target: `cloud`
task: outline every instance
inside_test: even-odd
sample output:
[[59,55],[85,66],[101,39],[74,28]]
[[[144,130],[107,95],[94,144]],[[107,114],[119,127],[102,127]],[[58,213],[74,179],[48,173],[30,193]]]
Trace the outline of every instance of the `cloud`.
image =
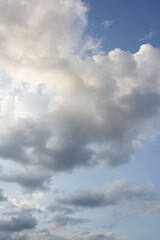
[[49,0],[45,1],[26,1],[20,2],[16,0],[10,2],[2,0],[0,4],[3,13],[0,19],[0,32],[2,41],[1,48],[1,59],[4,71],[11,78],[11,82],[1,91],[2,101],[0,108],[0,123],[3,129],[0,140],[0,157],[5,160],[10,160],[25,166],[45,169],[45,174],[36,174],[32,182],[29,178],[29,172],[24,175],[16,173],[3,177],[6,181],[15,182],[29,189],[44,188],[43,183],[51,178],[48,170],[54,174],[58,172],[70,172],[77,168],[84,167],[90,167],[100,163],[111,168],[132,161],[135,155],[144,145],[149,140],[155,139],[159,135],[160,126],[153,123],[158,122],[159,116],[160,97],[159,74],[160,50],[148,44],[142,45],[138,52],[134,54],[117,49],[112,50],[108,54],[97,51],[89,56],[82,54],[77,50],[87,46],[85,51],[93,49],[95,40],[90,36],[84,36],[87,23],[87,6],[79,0],[69,0],[67,4],[62,1]]
[[[0,176],[0,181],[17,184],[26,192],[42,191],[51,189],[52,177],[61,172],[71,172],[79,168],[87,168],[97,165],[101,165],[109,167],[115,167],[132,161],[135,155],[145,144],[159,136],[160,130],[159,120],[160,106],[160,92],[159,77],[160,49],[147,44],[141,46],[139,50],[133,54],[116,48],[108,53],[102,52],[101,39],[96,39],[86,33],[88,7],[80,0],[33,0],[0,0],[0,120],[0,163],[5,167]],[[62,226],[83,223],[88,220],[70,215],[87,208],[91,209],[101,207],[114,206],[123,202],[146,201],[153,198],[154,192],[143,186],[130,187],[128,180],[121,180],[107,186],[105,190],[75,190],[63,196],[58,198],[46,209],[50,211],[47,216],[52,214],[54,224],[58,223]],[[18,213],[11,211],[9,216],[4,214],[6,218],[0,220],[0,239],[30,239],[68,239],[87,240],[98,239],[111,240],[125,239],[126,237],[118,238],[114,233],[88,233],[75,236],[59,235],[55,232],[46,230],[36,231],[37,219],[30,213],[35,210],[39,210],[37,194],[28,196],[18,200],[8,197],[9,207],[22,211]],[[106,20],[102,25],[106,30],[113,24],[113,20]],[[0,201],[8,199],[0,189]],[[28,234],[20,234],[24,229]],[[22,170],[17,170],[17,163]],[[11,162],[14,166],[15,172],[12,168]]]
[[3,192],[4,190],[0,188],[0,201],[8,201],[8,197],[3,194]]
[[87,207],[92,208],[101,206],[105,206],[105,194],[103,193],[90,190],[76,190],[72,192],[67,196],[63,198],[57,199],[59,203],[63,204],[67,204],[72,206]]
[[1,173],[0,180],[5,182],[12,183],[16,183],[20,185],[26,193],[27,192],[32,192],[37,190],[41,190],[46,191],[44,190],[49,190],[50,186],[51,176],[50,172],[43,171],[39,170],[39,171],[31,169],[27,170],[24,172],[17,171],[13,171],[8,174]]
[[60,214],[56,215],[55,215],[52,220],[49,221],[49,223],[51,222],[55,223],[55,225],[62,227],[69,225],[71,226],[74,225],[85,223],[89,222],[89,219],[83,218],[76,218],[70,217]]
[[71,207],[66,207],[68,206],[59,205],[58,203],[54,203],[50,205],[47,207],[47,211],[48,210],[54,213],[56,212],[60,212],[64,214],[71,214],[75,212],[75,208]]
[[95,239],[101,240],[99,239],[108,240],[115,240],[116,238],[114,233],[110,232],[105,234],[103,233],[91,233],[85,236],[85,239],[90,240],[97,240]]
[[8,232],[4,233],[0,232],[0,236],[1,240],[29,240],[28,235],[27,234],[23,234],[19,233],[12,234]]
[[115,233],[111,232],[106,233],[96,232],[90,232],[75,234],[66,235],[60,234],[59,235],[54,232],[49,231],[48,229],[42,228],[37,231],[38,235],[38,239],[43,240],[43,239],[52,240],[52,239],[59,240],[69,240],[73,239],[80,240],[95,240],[93,239],[100,240],[128,240],[130,239],[125,236],[121,236],[123,237],[118,238]]
[[151,204],[153,205],[149,207],[139,213],[140,216],[150,216],[156,214],[158,214],[160,211],[160,202],[157,203],[153,204]]
[[145,41],[149,40],[149,41],[153,39],[155,37],[160,33],[160,31],[151,31],[143,37],[140,38],[140,41]]
[[[40,193],[37,193],[21,195],[16,198],[7,197],[9,202],[12,206],[22,210],[23,209],[31,209],[32,211],[36,210],[40,212],[41,212],[43,208],[41,208],[38,201],[43,198],[44,194],[42,192],[38,192]],[[11,214],[10,212],[9,215]]]
[[0,232],[19,232],[26,229],[34,229],[37,224],[37,220],[33,217],[31,213],[26,214],[20,213],[20,214],[11,218],[7,220],[0,220]]
[[[160,128],[158,124],[159,114],[160,99],[159,74],[160,50],[148,44],[142,45],[139,51],[134,54],[117,49],[112,50],[107,54],[94,54],[82,58],[75,47],[82,41],[87,21],[87,7],[80,1],[69,0],[67,5],[60,1],[48,0],[44,2],[35,0],[34,4],[30,1],[23,1],[23,4],[16,0],[11,2],[1,1],[1,9],[9,9],[1,15],[0,24],[3,47],[1,57],[3,64],[4,71],[10,76],[11,80],[6,89],[2,89],[2,97],[7,96],[1,110],[6,117],[1,119],[0,123],[3,129],[0,140],[0,156],[4,161],[10,160],[22,165],[36,169],[38,167],[37,173],[26,169],[26,173],[12,172],[8,175],[2,175],[1,180],[16,183],[27,189],[44,189],[53,174],[66,171],[70,172],[77,168],[93,166],[97,164],[101,164],[111,167],[117,166],[131,161],[134,156],[149,139],[153,139],[158,136]],[[12,20],[18,11],[18,17]],[[9,116],[7,108],[11,109]],[[10,29],[11,24],[14,35]],[[56,26],[62,25],[61,29]],[[30,98],[30,103],[26,100]],[[43,174],[41,169],[45,169]],[[34,178],[30,178],[33,173]]]
[[[57,205],[58,204],[62,204],[62,206],[66,205],[78,207],[83,208],[93,208],[110,206],[118,204],[122,201],[124,201],[128,202],[136,200],[137,201],[145,201],[150,200],[154,198],[154,190],[150,188],[149,184],[145,186],[138,185],[132,188],[129,185],[129,180],[125,179],[121,179],[111,184],[108,184],[106,191],[86,190],[74,190],[68,194],[63,197],[56,198]],[[52,205],[47,209],[52,209]]]
[[3,50],[1,54],[5,60],[11,64],[29,65],[32,63],[34,65],[40,61],[37,61],[39,57],[48,60],[51,55],[51,49],[56,56],[64,57],[69,54],[78,43],[81,35],[87,23],[86,13],[87,9],[83,3],[79,0],[75,1],[71,0],[67,4],[62,1],[48,0],[45,3],[41,0],[32,2],[32,0],[20,2],[16,0],[9,2],[4,0],[0,2],[1,15],[0,22],[2,45],[1,44]]
[[110,28],[110,27],[114,22],[114,20],[107,20],[109,19],[105,20],[102,24],[102,25],[105,29],[106,30]]
[[[86,83],[93,86],[84,86],[82,93],[81,90],[75,98],[76,91],[69,96],[65,98],[66,102],[54,104],[55,109],[48,114],[35,120],[27,119],[22,119],[17,121],[5,130],[0,142],[0,156],[5,159],[9,159],[24,165],[40,166],[46,169],[53,170],[53,172],[70,171],[78,167],[85,167],[92,166],[96,164],[104,164],[111,167],[129,162],[135,154],[148,138],[145,134],[148,131],[147,124],[151,125],[150,122],[158,117],[159,110],[160,96],[157,90],[148,89],[144,84],[142,77],[140,83],[143,88],[135,87],[128,89],[124,89],[121,85],[116,92],[114,80],[110,87],[110,91],[102,80],[103,76],[103,72],[102,74],[98,84],[102,85],[97,88],[93,83]],[[128,57],[133,57],[130,54],[115,50],[109,54],[111,59],[118,61],[119,54],[125,55],[124,65],[129,64]],[[155,76],[152,88],[154,88],[154,81],[156,87],[156,78]],[[150,81],[146,75],[146,81]],[[127,70],[130,75],[132,71]],[[122,81],[116,84],[122,84]],[[97,63],[93,62],[93,66]],[[121,72],[119,76],[124,74]],[[139,58],[137,53],[136,58]],[[121,59],[121,66],[123,62]]]

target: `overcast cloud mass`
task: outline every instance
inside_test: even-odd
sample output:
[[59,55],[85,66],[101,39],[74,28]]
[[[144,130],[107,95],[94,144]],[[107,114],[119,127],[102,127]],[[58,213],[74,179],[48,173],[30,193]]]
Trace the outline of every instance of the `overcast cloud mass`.
[[[135,181],[128,179],[124,175],[122,179],[110,180],[100,189],[94,186],[100,175],[95,176],[95,181],[90,189],[85,183],[84,188],[75,187],[65,190],[65,181],[63,177],[64,189],[56,188],[56,177],[67,173],[72,176],[77,171],[82,171],[88,169],[88,180],[92,169],[104,168],[109,171],[131,164],[139,153],[149,144],[157,140],[160,134],[160,48],[154,47],[149,43],[142,44],[137,52],[131,52],[116,48],[107,52],[103,51],[103,39],[97,37],[88,30],[90,5],[81,0],[0,0],[0,130],[0,180],[2,188],[0,190],[1,215],[0,226],[0,239],[23,240],[49,240],[53,239],[60,240],[139,240],[124,232],[100,227],[94,228],[99,221],[98,212],[104,209],[108,218],[107,209],[123,209],[123,215],[127,213],[135,218],[144,218],[159,213],[159,188],[149,177],[145,183],[137,183],[135,174]],[[104,31],[109,32],[116,22],[107,17],[99,25]],[[9,216],[5,213],[10,210]],[[95,217],[97,212],[97,223]]]

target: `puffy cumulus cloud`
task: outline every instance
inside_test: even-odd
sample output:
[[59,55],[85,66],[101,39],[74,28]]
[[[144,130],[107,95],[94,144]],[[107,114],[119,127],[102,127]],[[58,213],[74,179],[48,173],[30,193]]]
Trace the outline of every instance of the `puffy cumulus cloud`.
[[77,45],[87,23],[86,13],[87,9],[83,3],[79,0],[73,1],[74,0],[65,1],[49,0],[45,1],[39,0],[34,1],[34,4],[31,0],[17,1],[19,0],[5,1],[4,0],[0,2],[1,15],[0,22],[1,46],[2,56],[7,61],[15,66],[20,64],[21,68],[33,65],[35,66],[49,61],[56,60],[57,62],[57,57],[64,57],[72,52]]
[[[150,187],[150,184],[145,185],[147,186],[138,185],[132,188],[129,185],[129,181],[126,179],[122,179],[110,184],[108,184],[106,191],[86,190],[74,190],[68,194],[63,197],[60,198],[60,197],[56,199],[57,203],[58,204],[73,206],[83,208],[92,208],[109,206],[118,204],[122,201],[145,201],[149,200],[154,199],[154,192],[153,188]],[[47,209],[52,211],[52,205]]]
[[[40,193],[37,193],[21,195],[16,198],[14,198],[8,197],[9,202],[12,206],[22,210],[23,209],[31,209],[36,210],[41,212],[44,209],[40,207],[39,200],[43,198],[43,196],[44,196],[42,192],[38,192]],[[8,213],[9,216],[12,213]]]
[[[107,54],[98,52],[88,57],[84,54],[82,59],[77,48],[89,45],[89,36],[84,40],[85,29],[87,22],[87,7],[79,0],[58,1],[54,0],[41,1],[19,1],[15,0],[9,1],[2,0],[0,4],[2,13],[0,18],[1,60],[3,67],[12,80],[2,92],[2,96],[6,96],[0,108],[2,131],[0,141],[0,157],[5,160],[11,160],[21,164],[45,169],[45,174],[35,174],[34,183],[29,180],[29,172],[24,175],[15,172],[8,176],[3,176],[4,181],[16,182],[27,188],[42,188],[45,181],[51,178],[48,169],[53,172],[71,171],[79,167],[89,167],[99,163],[112,167],[131,161],[136,153],[149,138],[156,137],[159,133],[160,128],[158,122],[159,117],[160,93],[159,79],[160,75],[160,49],[154,48],[150,45],[142,45],[139,51],[134,54],[117,49],[111,51]],[[90,36],[92,44],[95,40]]]
[[28,212],[27,214],[25,211],[25,214],[22,212],[16,216],[9,218],[11,219],[4,220],[0,220],[0,232],[19,232],[26,229],[34,229],[37,224],[37,220],[33,217],[31,213]]

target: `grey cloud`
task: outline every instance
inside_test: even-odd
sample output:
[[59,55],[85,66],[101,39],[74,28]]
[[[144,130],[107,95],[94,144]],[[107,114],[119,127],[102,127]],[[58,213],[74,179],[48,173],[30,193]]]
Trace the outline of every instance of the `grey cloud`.
[[0,220],[0,231],[3,232],[18,232],[22,231],[26,229],[33,229],[37,225],[37,221],[30,213],[24,214],[22,213],[18,215],[10,218],[11,219],[5,220]]
[[[74,239],[79,240],[130,240],[125,236],[121,237],[117,237],[115,233],[111,232],[106,233],[98,232],[86,232],[84,233],[74,234]],[[52,239],[59,240],[69,240],[73,239],[73,237],[72,235],[70,236],[65,235],[65,236],[61,234],[62,235],[58,234],[52,233],[47,229],[41,228],[43,229],[39,229],[37,232],[38,239],[43,240],[43,239],[52,240]]]
[[85,238],[87,240],[116,240],[116,237],[114,233],[110,233],[106,234],[102,233],[92,233],[85,236]]
[[37,170],[30,169],[26,169],[26,171],[24,172],[13,171],[8,174],[1,173],[0,180],[6,182],[12,183],[16,183],[20,185],[26,192],[30,192],[38,190],[49,190],[50,186],[51,178],[51,173],[48,171],[44,171],[36,169]]
[[61,108],[48,116],[37,121],[24,120],[8,130],[0,144],[0,154],[2,158],[13,160],[23,165],[37,165],[47,169],[53,170],[53,172],[71,171],[78,167],[89,167],[98,164],[105,164],[112,167],[130,161],[137,148],[135,143],[140,133],[140,128],[143,121],[150,119],[159,112],[160,98],[157,93],[150,93],[142,94],[136,90],[132,90],[131,94],[123,95],[118,103],[107,104],[101,113],[100,119],[95,119],[92,113],[90,116],[90,110],[86,113],[87,109],[79,113],[74,113],[74,109],[63,109],[63,114]]
[[59,226],[63,227],[66,226],[70,225],[70,226],[78,224],[86,223],[89,222],[89,219],[83,218],[74,218],[59,214],[57,215],[55,215],[52,220],[48,221],[51,222],[52,222]]
[[46,126],[46,128],[40,124],[35,124],[34,122],[30,121],[22,121],[24,122],[19,122],[18,121],[17,126],[9,128],[10,133],[6,134],[5,137],[4,142],[1,143],[0,148],[0,155],[5,159],[11,159],[19,163],[24,165],[34,163],[36,160],[33,155],[32,152],[34,148],[35,143],[38,149],[42,147],[42,149],[50,134]]
[[132,93],[122,97],[120,100],[121,103],[125,105],[128,109],[127,115],[128,113],[130,120],[135,121],[146,119],[151,116],[157,113],[159,109],[160,97],[159,93],[153,92],[144,93],[140,93],[137,89],[134,89]]
[[3,192],[4,190],[0,188],[0,201],[8,201],[8,197],[3,194]]
[[[63,213],[66,214],[71,214],[75,212],[75,208],[61,205],[57,204],[59,203],[54,203],[50,205],[49,205],[46,209],[54,213],[57,212]],[[77,208],[76,210],[78,210]]]
[[28,234],[12,234],[12,236],[8,239],[13,240],[29,240]]
[[[2,157],[7,159],[11,159],[21,164],[35,165],[39,164],[43,167],[57,171],[67,171],[71,170],[76,167],[86,165],[90,165],[90,150],[86,146],[86,142],[76,129],[74,130],[70,125],[67,120],[66,122],[67,126],[58,124],[57,121],[60,121],[65,124],[65,121],[60,118],[55,122],[54,118],[50,120],[45,119],[44,122],[36,123],[37,122],[28,121],[18,124],[14,129],[10,129],[11,133],[6,134],[6,138],[0,147],[0,153]],[[77,140],[73,137],[77,135]],[[56,126],[52,129],[53,124]],[[57,118],[57,116],[54,117]]]
[[93,208],[106,205],[105,204],[105,194],[103,193],[90,190],[76,190],[72,192],[67,196],[66,196],[63,198],[59,198],[56,200],[60,203],[65,204],[82,207],[86,207]]
[[68,194],[63,197],[55,199],[60,204],[84,208],[92,208],[110,206],[117,204],[118,204],[122,201],[135,201],[133,200],[142,201],[149,200],[154,198],[154,191],[149,188],[149,186],[146,187],[142,186],[137,186],[133,188],[129,187],[129,181],[125,179],[124,179],[117,181],[109,186],[107,190],[104,192],[97,191],[91,190],[75,190]]
[[26,234],[22,234],[16,233],[17,234],[12,233],[14,234],[8,232],[2,233],[4,232],[0,232],[0,239],[3,240],[29,240],[28,235]]

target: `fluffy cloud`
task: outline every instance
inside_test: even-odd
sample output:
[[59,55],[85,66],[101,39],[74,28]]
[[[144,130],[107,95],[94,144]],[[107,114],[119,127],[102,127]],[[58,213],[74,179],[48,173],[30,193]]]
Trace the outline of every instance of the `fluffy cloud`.
[[[17,197],[17,199],[13,198],[8,198],[9,201],[12,206],[17,208],[21,210],[22,212],[22,209],[26,209],[37,210],[41,212],[42,209],[41,208],[38,201],[43,198],[44,195],[40,192],[38,193],[28,194],[22,195]],[[11,215],[10,211],[7,215]]]
[[[84,33],[87,22],[86,16],[87,8],[80,0],[75,1],[71,0],[65,2],[52,0],[42,1],[26,1],[20,2],[16,0],[8,1],[0,1],[2,14],[0,20],[0,32],[2,41],[1,48],[1,61],[3,65],[3,71],[8,74],[11,80],[2,90],[2,100],[0,111],[2,116],[1,123],[3,129],[0,141],[0,158],[15,161],[23,165],[33,165],[52,170],[53,172],[70,171],[78,167],[85,167],[97,164],[104,164],[111,167],[131,161],[134,155],[150,136],[148,129],[152,128],[153,137],[156,137],[160,126],[151,127],[157,120],[159,116],[160,97],[159,74],[160,50],[148,45],[142,45],[139,51],[134,54],[117,49],[111,51],[107,54],[93,54],[89,57],[81,57],[76,47],[86,43],[88,37],[84,38]],[[14,181],[17,182],[15,173]],[[27,184],[24,179],[23,185]]]
[[[152,130],[153,121],[156,122],[158,118],[160,102],[159,87],[158,81],[159,75],[158,64],[160,56],[159,51],[155,51],[149,44],[141,48],[139,52],[134,55],[117,49],[109,53],[109,56],[95,56],[87,59],[82,63],[77,65],[77,73],[74,73],[74,83],[72,75],[72,84],[68,85],[68,89],[62,87],[62,83],[53,103],[49,113],[47,107],[44,117],[40,116],[35,119],[29,119],[25,118],[14,121],[4,132],[0,141],[0,156],[5,159],[9,159],[17,162],[23,165],[37,165],[55,172],[66,171],[70,171],[78,167],[82,167],[91,166],[97,164],[104,164],[112,167],[130,161],[136,152],[148,139],[150,135],[148,133],[151,126]],[[157,135],[157,131],[159,131],[159,126],[155,124],[155,128],[153,132],[153,137]],[[156,58],[153,65],[151,59]],[[144,64],[148,70],[144,72]],[[81,78],[76,75],[80,74]]]
[[[47,62],[52,62],[52,59],[57,61],[57,57],[64,57],[68,55],[78,43],[81,35],[87,23],[86,14],[87,9],[80,0],[74,1],[73,0],[65,1],[47,0],[45,3],[41,0],[32,2],[32,0],[20,2],[18,0],[6,1],[2,0],[0,3],[1,14],[0,23],[0,30],[2,43],[1,44],[1,56],[10,64],[16,66],[20,64],[21,68],[33,65],[35,66]],[[40,58],[41,63],[39,61]]]

